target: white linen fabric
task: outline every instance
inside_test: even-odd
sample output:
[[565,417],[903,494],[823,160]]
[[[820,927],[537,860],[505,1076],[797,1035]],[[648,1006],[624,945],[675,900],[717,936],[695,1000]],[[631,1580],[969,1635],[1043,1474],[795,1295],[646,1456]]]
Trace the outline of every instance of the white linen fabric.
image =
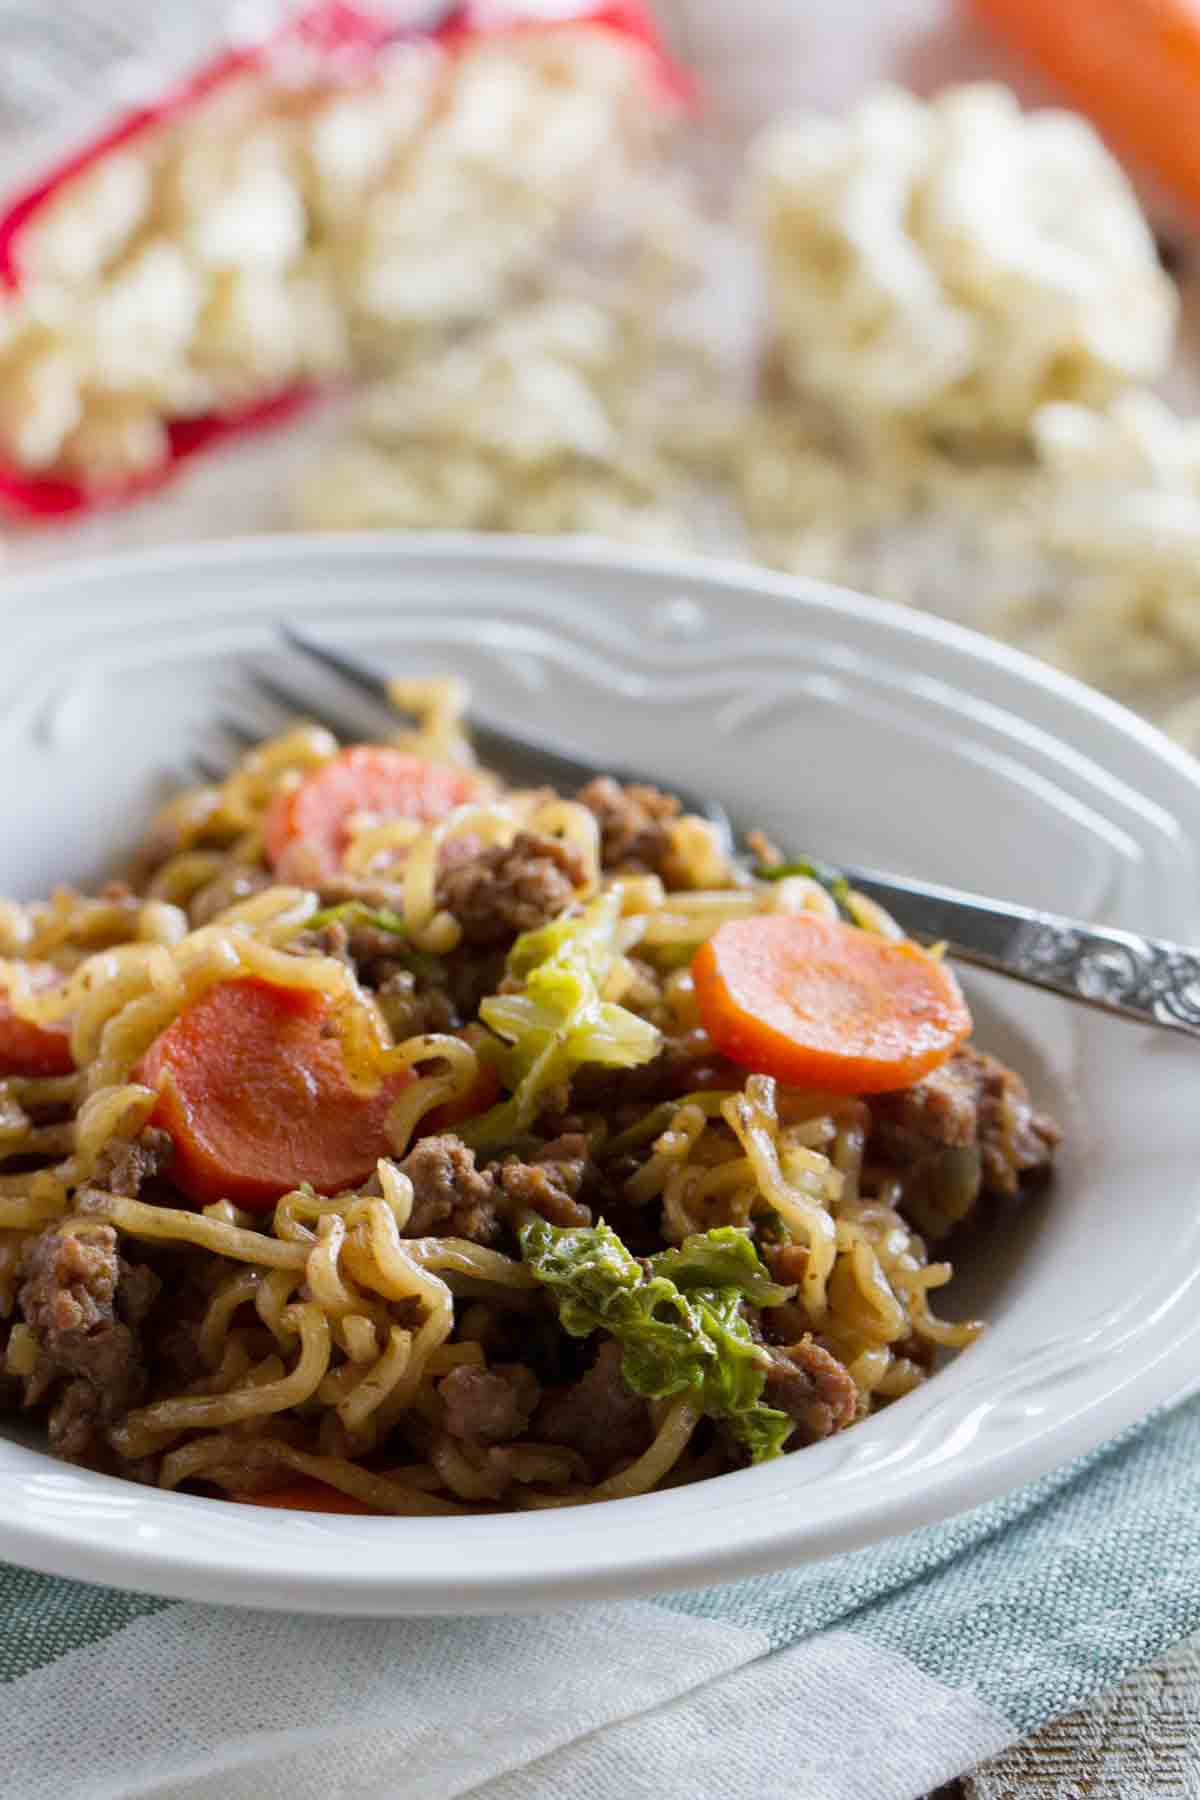
[[884,1800],[935,1779],[946,1765],[964,1766],[1012,1739],[1013,1727],[985,1704],[930,1678],[905,1659],[846,1632],[833,1631],[794,1649],[772,1653],[766,1633],[636,1603],[530,1619],[374,1622],[287,1618],[181,1605],[138,1620],[112,1639],[73,1651],[11,1686],[0,1702],[0,1764],[16,1774],[21,1800],[369,1800],[533,1799],[566,1793],[583,1800],[688,1794],[694,1800]]

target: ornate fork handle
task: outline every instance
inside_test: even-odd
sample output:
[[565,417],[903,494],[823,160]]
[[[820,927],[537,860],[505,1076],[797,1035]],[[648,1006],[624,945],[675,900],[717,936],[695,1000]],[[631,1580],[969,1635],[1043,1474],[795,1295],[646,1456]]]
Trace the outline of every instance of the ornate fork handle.
[[1122,930],[1095,927],[1068,918],[866,870],[845,870],[853,885],[888,908],[913,937],[928,942],[944,941],[953,956],[1129,1019],[1200,1036],[1200,950]]

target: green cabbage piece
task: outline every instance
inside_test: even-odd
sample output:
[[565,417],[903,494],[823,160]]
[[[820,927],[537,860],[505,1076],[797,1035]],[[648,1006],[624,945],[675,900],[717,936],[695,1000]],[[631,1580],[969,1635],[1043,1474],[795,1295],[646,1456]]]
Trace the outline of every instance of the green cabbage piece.
[[550,1091],[586,1062],[625,1068],[651,1061],[661,1048],[662,1036],[654,1026],[622,1007],[600,997],[617,955],[616,940],[620,901],[616,893],[600,895],[579,912],[568,914],[518,938],[507,960],[508,975],[523,984],[520,992],[491,995],[480,1004],[479,1016],[500,1041],[488,1054],[511,1097],[461,1128],[462,1138],[478,1150],[495,1152],[527,1133]]
[[661,1252],[648,1259],[652,1274],[665,1276],[685,1291],[697,1288],[733,1289],[756,1307],[776,1307],[793,1296],[797,1289],[773,1282],[748,1234],[742,1229],[726,1226],[686,1237],[681,1247]]
[[[688,1238],[681,1249],[640,1262],[608,1226],[555,1228],[539,1217],[523,1223],[519,1235],[523,1260],[554,1299],[562,1327],[574,1338],[605,1330],[622,1344],[622,1377],[633,1392],[655,1400],[689,1392],[702,1411],[723,1421],[756,1462],[778,1455],[795,1425],[786,1414],[762,1404],[768,1356],[753,1338],[741,1304],[751,1290],[785,1297],[790,1290],[775,1288],[747,1236],[728,1228]],[[720,1285],[699,1285],[704,1268],[731,1278]],[[662,1271],[663,1260],[672,1258],[683,1285]]]
[[306,928],[317,928],[336,921],[368,924],[403,937],[407,935],[407,927],[402,916],[390,910],[373,908],[360,900],[349,900],[319,910],[313,913],[306,922]]
[[795,1422],[786,1414],[765,1405],[758,1405],[749,1411],[730,1416],[725,1422],[731,1434],[747,1451],[752,1463],[769,1460],[780,1454],[795,1427]]

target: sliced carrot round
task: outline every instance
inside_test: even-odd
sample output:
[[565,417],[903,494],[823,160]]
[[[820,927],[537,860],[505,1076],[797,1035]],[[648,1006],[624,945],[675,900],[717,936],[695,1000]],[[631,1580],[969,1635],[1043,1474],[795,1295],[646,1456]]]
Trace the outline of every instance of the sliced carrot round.
[[284,1487],[259,1492],[235,1491],[229,1497],[241,1503],[282,1509],[322,1513],[356,1515],[376,1515],[376,1509],[356,1497],[313,1479],[306,1479]]
[[908,941],[897,942],[813,913],[757,916],[724,924],[699,950],[691,966],[701,1018],[716,1047],[734,1062],[792,1085],[859,1094],[908,1087],[948,1058],[971,1029],[971,1018],[954,975],[944,963]]
[[145,1053],[137,1077],[159,1092],[151,1122],[170,1133],[174,1146],[171,1180],[201,1205],[223,1198],[252,1209],[267,1209],[283,1194],[305,1182],[324,1194],[361,1184],[389,1148],[384,1129],[387,1112],[397,1093],[413,1079],[407,1070],[390,1077],[375,1095],[363,1096],[351,1090],[338,1040],[329,1030],[328,1005],[323,995],[249,978],[215,985],[183,1011]]
[[340,870],[350,834],[350,820],[360,813],[376,814],[381,820],[407,818],[433,824],[457,807],[479,797],[484,787],[472,771],[430,761],[388,746],[367,745],[348,748],[313,770],[295,787],[277,794],[264,818],[264,844],[268,858],[275,867],[294,846],[305,846],[319,875],[332,876]]
[[[70,1049],[70,1021],[66,1019],[49,1024],[37,1024],[18,1017],[6,993],[0,990],[0,1075],[53,1076],[72,1072],[75,1066]],[[62,977],[61,972],[49,963],[31,963],[26,966],[32,984],[35,988],[51,986]]]

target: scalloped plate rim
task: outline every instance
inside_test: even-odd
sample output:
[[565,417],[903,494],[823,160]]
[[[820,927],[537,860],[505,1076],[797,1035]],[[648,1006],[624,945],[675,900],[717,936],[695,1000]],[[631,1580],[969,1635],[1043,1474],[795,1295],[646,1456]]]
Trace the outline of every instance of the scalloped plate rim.
[[184,563],[196,567],[247,561],[273,563],[286,551],[329,554],[348,560],[365,552],[399,555],[406,562],[425,557],[469,557],[516,572],[522,560],[547,568],[557,567],[605,569],[750,589],[786,601],[813,602],[831,612],[847,612],[909,635],[968,653],[973,660],[997,666],[1073,703],[1168,759],[1177,771],[1200,786],[1194,758],[1148,721],[1089,685],[1024,651],[961,624],[820,579],[780,573],[735,558],[629,547],[590,537],[474,533],[469,531],[397,532],[384,530],[264,533],[80,555],[47,566],[22,568],[0,583],[0,616],[27,594],[74,588],[90,577],[136,575]]

